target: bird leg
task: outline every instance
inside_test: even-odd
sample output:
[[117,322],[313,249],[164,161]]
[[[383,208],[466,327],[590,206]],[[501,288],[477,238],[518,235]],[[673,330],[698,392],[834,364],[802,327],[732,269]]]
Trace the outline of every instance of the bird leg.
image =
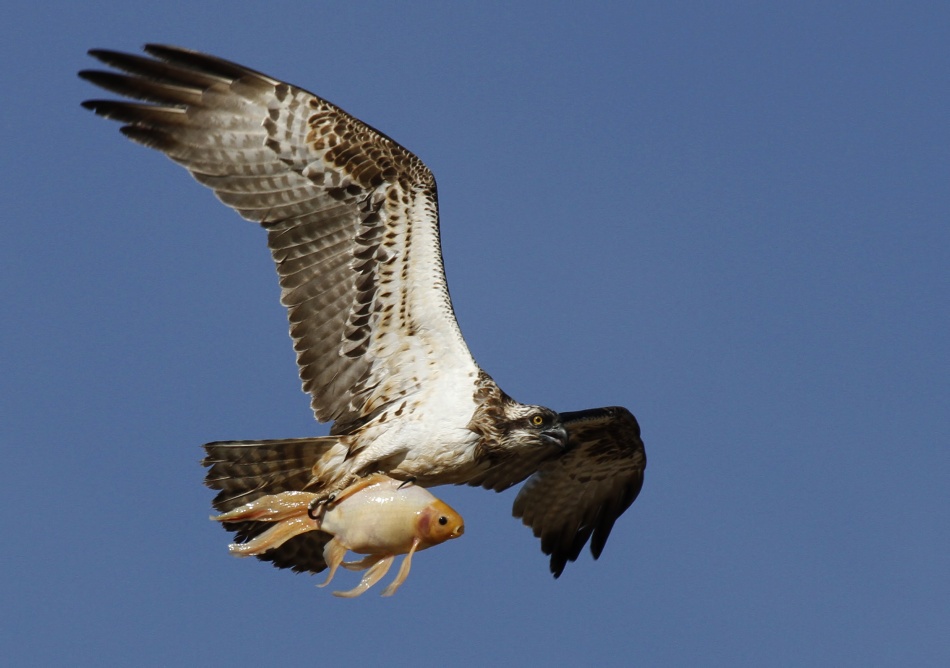
[[337,503],[378,481],[380,474],[373,474],[362,477],[351,474],[336,484],[335,488],[328,493],[314,496],[309,502],[307,513],[310,518],[320,521],[324,513]]

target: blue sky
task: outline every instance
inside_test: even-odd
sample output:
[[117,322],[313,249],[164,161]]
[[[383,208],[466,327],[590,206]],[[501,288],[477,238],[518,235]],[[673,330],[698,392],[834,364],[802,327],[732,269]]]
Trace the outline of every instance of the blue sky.
[[[0,489],[7,514],[0,606],[0,644],[11,665],[344,665],[355,660],[388,665],[945,665],[950,663],[950,343],[950,81],[949,10],[938,3],[586,3],[378,3],[233,3],[21,3],[7,9],[1,30],[6,241],[1,246],[4,483]],[[586,553],[555,582],[531,532],[509,516],[514,495],[461,488],[436,490],[467,519],[465,537],[416,556],[411,577],[395,597],[339,600],[313,586],[318,580],[227,555],[227,535],[207,520],[212,493],[201,486],[200,444],[215,440],[320,434],[301,391],[263,232],[226,209],[171,162],[120,137],[117,127],[79,108],[80,100],[101,95],[75,76],[93,47],[135,50],[148,41],[178,44],[230,58],[319,93],[395,138],[427,162],[439,181],[445,263],[459,322],[476,359],[514,398],[566,410],[621,403],[640,419],[649,459],[644,492],[617,525],[598,563]]]

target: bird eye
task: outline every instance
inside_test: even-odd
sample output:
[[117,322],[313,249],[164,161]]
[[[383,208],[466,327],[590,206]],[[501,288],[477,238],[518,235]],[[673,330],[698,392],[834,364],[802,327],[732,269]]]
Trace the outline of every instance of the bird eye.
[[544,422],[543,416],[539,414],[536,414],[531,417],[531,423],[535,426],[541,426]]
[[443,526],[447,524],[448,520],[446,516],[440,516],[438,519],[438,523]]

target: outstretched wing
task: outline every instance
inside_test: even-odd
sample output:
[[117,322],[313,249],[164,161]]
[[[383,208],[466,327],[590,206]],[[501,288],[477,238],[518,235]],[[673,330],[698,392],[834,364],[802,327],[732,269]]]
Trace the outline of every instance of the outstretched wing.
[[574,561],[586,543],[591,539],[591,551],[595,559],[600,556],[616,519],[633,503],[642,488],[646,457],[638,422],[626,408],[609,407],[560,414],[569,435],[569,449],[562,455],[544,462],[526,482],[515,499],[512,515],[520,518],[541,540],[542,552],[551,556],[550,567],[555,577],[559,577],[568,561]]
[[121,131],[132,140],[164,152],[246,219],[260,223],[266,230],[282,288],[281,299],[288,311],[300,375],[318,420],[335,420],[334,433],[348,432],[389,405],[420,390],[433,377],[437,360],[441,385],[469,388],[477,369],[458,328],[446,286],[440,250],[436,186],[432,174],[419,159],[392,140],[315,95],[239,65],[193,51],[150,44],[144,48],[153,58],[100,50],[89,53],[119,71],[81,71],[82,78],[139,102],[92,100],[83,104],[99,115],[125,123]]

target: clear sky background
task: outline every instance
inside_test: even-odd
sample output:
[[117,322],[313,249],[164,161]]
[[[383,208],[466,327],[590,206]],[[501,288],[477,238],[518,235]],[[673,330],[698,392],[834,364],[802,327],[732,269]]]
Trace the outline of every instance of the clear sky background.
[[[4,240],[0,252],[4,554],[0,590],[0,652],[11,665],[704,665],[950,665],[950,14],[945,3],[296,3],[229,2],[13,3],[0,26]],[[621,403],[638,415],[650,460],[643,493],[617,525],[598,563],[586,553],[555,582],[530,530],[509,516],[514,496],[461,487],[436,490],[467,519],[465,537],[416,556],[409,580],[393,599],[380,599],[378,587],[355,601],[334,599],[311,578],[227,555],[227,534],[208,520],[212,492],[202,487],[201,443],[216,440],[306,436],[318,433],[299,382],[263,232],[227,209],[170,161],[121,137],[116,126],[80,108],[80,100],[104,95],[75,76],[92,46],[136,51],[147,41],[174,43],[221,55],[315,91],[395,138],[427,162],[439,181],[445,263],[460,325],[477,360],[514,398],[566,410]]]

